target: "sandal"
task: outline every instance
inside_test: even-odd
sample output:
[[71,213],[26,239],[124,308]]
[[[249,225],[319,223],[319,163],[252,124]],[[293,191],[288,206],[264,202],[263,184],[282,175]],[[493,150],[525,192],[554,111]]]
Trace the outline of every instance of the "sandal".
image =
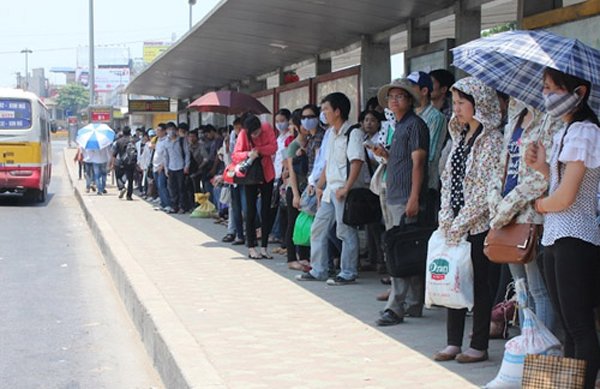
[[263,251],[262,249],[260,253],[261,258],[266,259],[273,259],[273,256],[267,252],[266,247]]
[[259,260],[263,258],[261,254],[256,252],[256,250],[252,248],[250,252],[249,250],[248,257],[248,258],[256,260]]

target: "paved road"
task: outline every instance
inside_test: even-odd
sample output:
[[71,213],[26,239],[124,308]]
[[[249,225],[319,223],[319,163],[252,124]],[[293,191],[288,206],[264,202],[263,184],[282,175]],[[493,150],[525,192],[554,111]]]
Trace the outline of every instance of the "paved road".
[[63,160],[63,150],[66,142],[54,142],[54,173],[47,204],[39,205],[25,202],[20,196],[0,196],[0,388],[161,388],[162,384],[151,364],[105,268],[102,257],[86,225],[67,178]]

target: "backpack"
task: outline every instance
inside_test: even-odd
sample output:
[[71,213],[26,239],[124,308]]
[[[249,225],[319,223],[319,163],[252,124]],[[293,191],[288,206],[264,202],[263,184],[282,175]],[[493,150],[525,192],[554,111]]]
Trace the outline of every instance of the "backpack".
[[126,144],[124,152],[121,159],[124,164],[127,165],[134,165],[137,161],[138,154],[137,151],[135,143],[132,141],[130,141]]

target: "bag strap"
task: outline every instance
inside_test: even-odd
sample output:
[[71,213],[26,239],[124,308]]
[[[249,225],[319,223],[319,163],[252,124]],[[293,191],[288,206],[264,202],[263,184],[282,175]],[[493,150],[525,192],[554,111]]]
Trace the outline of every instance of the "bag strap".
[[[346,135],[346,149],[347,171],[347,175],[346,180],[350,175],[350,171],[351,163],[347,157],[347,150],[350,139],[351,132],[355,129],[360,127],[357,126],[352,126],[347,130]],[[368,155],[366,148],[364,148],[364,150],[367,166],[371,177],[373,177],[374,173],[373,168],[371,165],[371,161]]]

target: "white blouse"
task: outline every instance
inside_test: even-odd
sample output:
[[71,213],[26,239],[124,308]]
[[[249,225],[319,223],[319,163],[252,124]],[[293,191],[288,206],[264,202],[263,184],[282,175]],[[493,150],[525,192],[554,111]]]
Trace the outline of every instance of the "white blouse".
[[[559,167],[562,176],[565,171],[565,163],[575,161],[582,161],[587,168],[574,203],[568,208],[560,212],[545,213],[544,230],[542,241],[543,246],[553,245],[557,239],[568,237],[577,238],[600,247],[600,229],[596,221],[597,197],[598,188],[600,183],[600,128],[589,121],[573,123],[564,137],[566,126],[554,136],[551,154],[550,167],[550,179],[549,194],[555,192],[559,185]],[[561,139],[563,143],[563,147],[559,154]]]

